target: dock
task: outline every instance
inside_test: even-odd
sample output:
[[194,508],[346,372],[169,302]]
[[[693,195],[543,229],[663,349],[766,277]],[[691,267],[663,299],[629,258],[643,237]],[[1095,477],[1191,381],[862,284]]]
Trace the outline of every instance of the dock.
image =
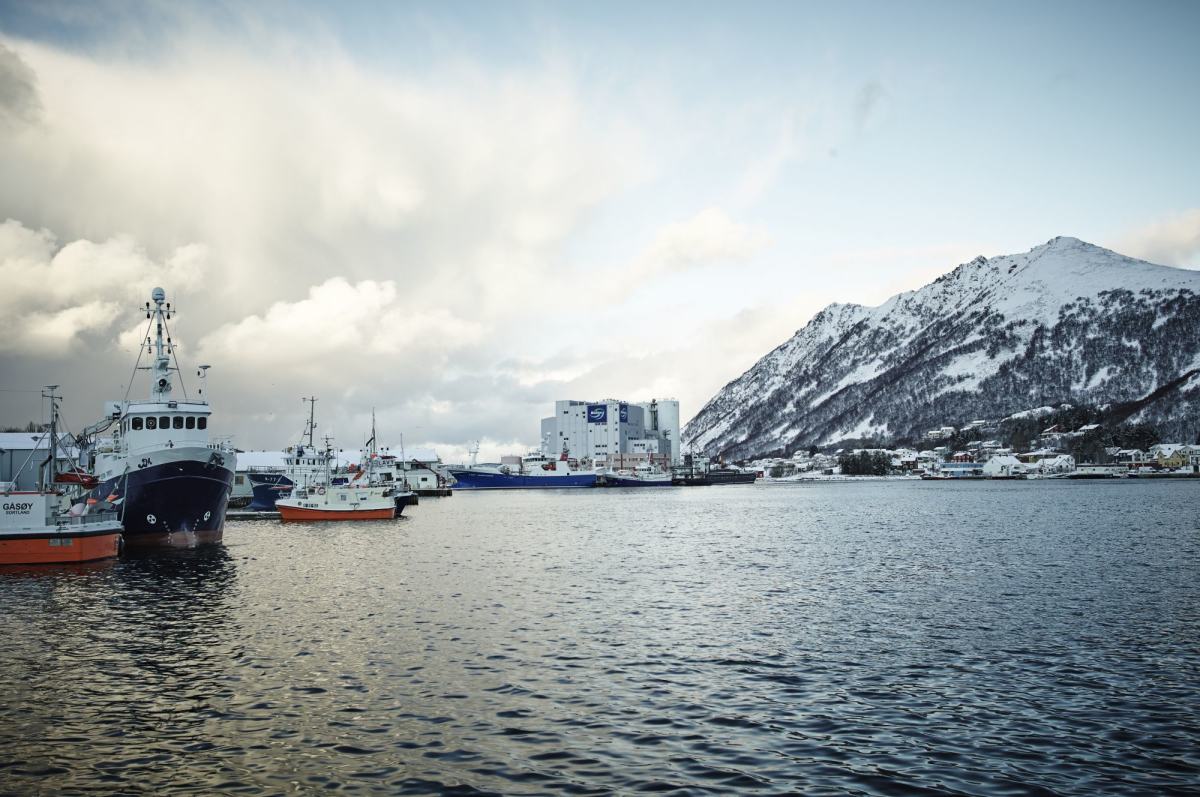
[[280,513],[277,511],[253,511],[238,509],[227,511],[225,517],[226,521],[261,520],[280,520]]
[[452,488],[448,487],[440,487],[436,488],[425,488],[412,490],[417,496],[426,497],[448,497],[452,496],[453,492]]

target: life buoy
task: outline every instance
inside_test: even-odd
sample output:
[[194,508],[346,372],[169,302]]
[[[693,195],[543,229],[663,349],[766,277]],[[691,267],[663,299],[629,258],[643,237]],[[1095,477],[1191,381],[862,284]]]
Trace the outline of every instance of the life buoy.
[[323,487],[318,487],[317,492],[320,495],[324,495],[326,491],[327,490]]

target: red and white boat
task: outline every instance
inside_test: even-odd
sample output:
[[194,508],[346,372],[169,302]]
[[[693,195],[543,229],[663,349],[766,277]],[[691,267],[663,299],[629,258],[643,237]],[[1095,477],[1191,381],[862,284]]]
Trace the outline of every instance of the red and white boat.
[[58,484],[74,484],[77,491],[95,479],[78,471],[55,474],[57,457],[57,398],[51,389],[50,395],[42,394],[51,401],[51,423],[48,438],[46,469],[39,490],[18,490],[16,482],[0,482],[0,565],[20,565],[88,562],[116,557],[121,551],[122,525],[115,511],[98,511],[80,496],[74,504]]
[[283,522],[339,521],[352,520],[390,520],[396,517],[396,502],[389,489],[370,487],[356,487],[349,485],[334,486],[320,486],[313,488],[294,488],[291,497],[276,499],[276,507]]
[[327,437],[325,454],[323,458],[325,472],[323,481],[297,482],[289,496],[276,499],[275,506],[283,522],[347,521],[352,520],[390,520],[396,518],[396,505],[392,489],[387,487],[347,484],[335,485],[331,484],[329,464],[333,453]]
[[4,491],[0,495],[0,565],[46,564],[87,562],[116,557],[120,552],[122,525],[115,512],[88,511],[85,505],[76,504],[74,509],[67,506],[65,495],[52,491]]

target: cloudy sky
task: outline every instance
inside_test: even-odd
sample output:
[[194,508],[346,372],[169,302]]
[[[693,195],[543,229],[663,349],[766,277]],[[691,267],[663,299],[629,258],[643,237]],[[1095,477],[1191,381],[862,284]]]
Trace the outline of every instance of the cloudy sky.
[[207,362],[218,427],[247,448],[282,447],[300,432],[304,395],[316,394],[322,427],[355,445],[377,407],[382,437],[436,448],[451,461],[478,437],[487,456],[537,444],[538,421],[558,398],[677,396],[685,418],[832,300],[876,304],[974,257],[1023,251],[1056,235],[1072,235],[1161,263],[1200,268],[1200,5],[1191,2],[1117,3],[340,3],[332,8],[303,4],[0,2],[0,425],[40,418],[39,385],[62,384],[68,421],[76,428],[98,417],[102,400],[125,396],[145,320],[137,310],[155,284],[180,308],[174,327],[185,371]]

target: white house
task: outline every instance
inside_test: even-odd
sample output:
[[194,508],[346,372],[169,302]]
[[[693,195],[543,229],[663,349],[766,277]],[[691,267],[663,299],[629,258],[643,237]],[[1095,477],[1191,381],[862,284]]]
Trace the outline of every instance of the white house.
[[1026,474],[1027,466],[1015,457],[1010,455],[997,455],[989,459],[983,466],[984,475],[990,478],[1005,477],[1012,477]]
[[1064,454],[1056,456],[1043,458],[1037,464],[1041,473],[1046,474],[1061,474],[1073,472],[1076,468],[1074,456]]

